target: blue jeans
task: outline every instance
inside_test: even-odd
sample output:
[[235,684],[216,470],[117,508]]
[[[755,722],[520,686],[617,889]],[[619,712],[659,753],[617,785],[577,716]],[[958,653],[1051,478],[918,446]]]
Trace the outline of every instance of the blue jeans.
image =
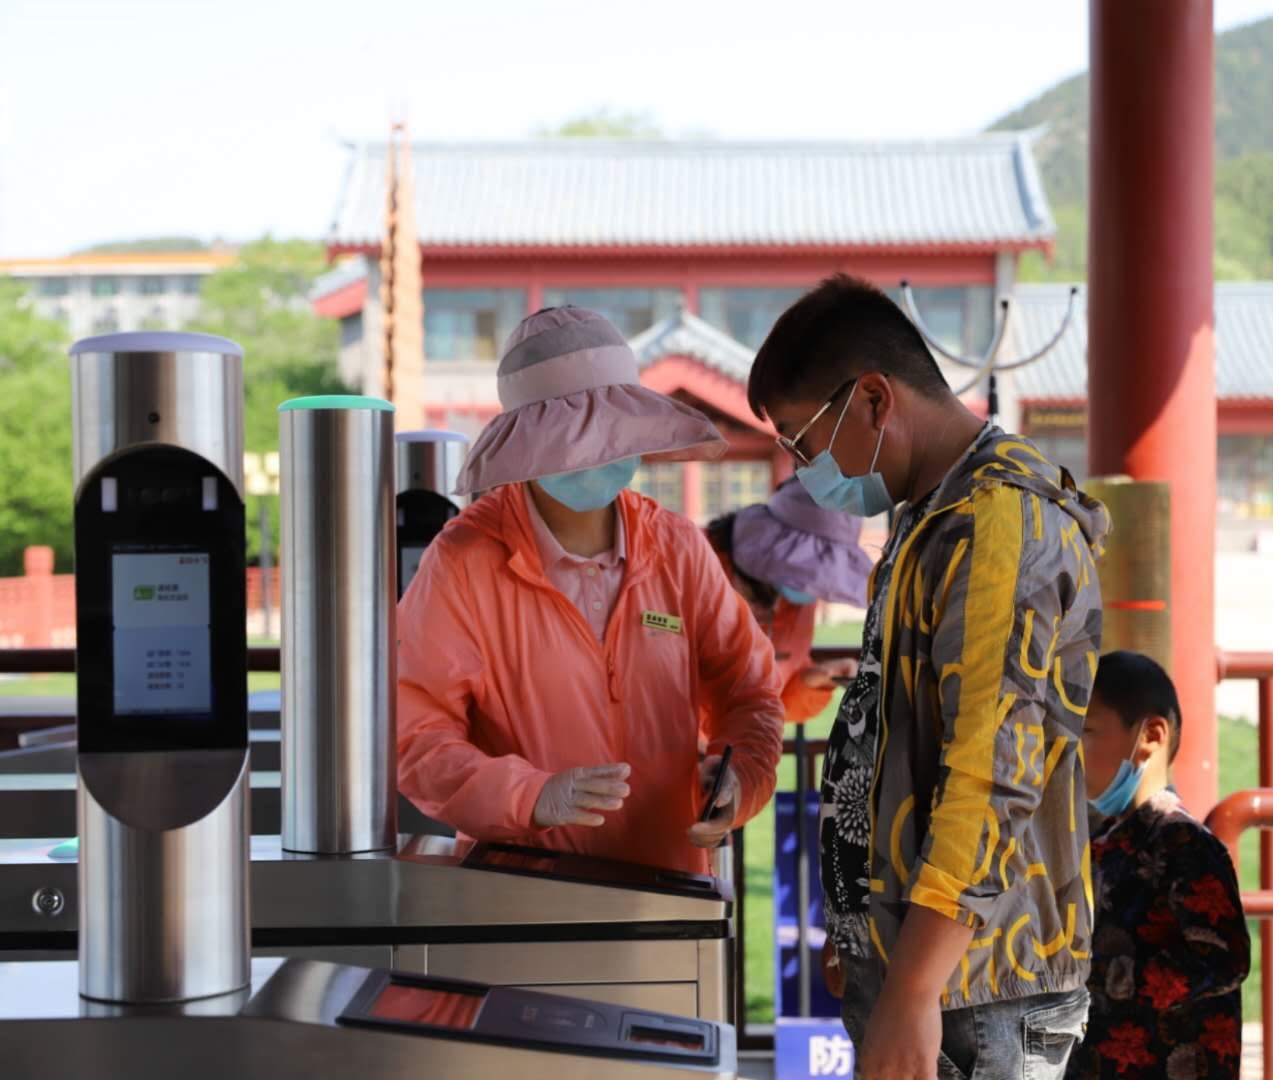
[[1082,1041],[1088,1013],[1089,995],[1085,988],[1067,992],[1044,994],[943,1012],[943,1037],[937,1072],[940,1080],[1062,1080],[1070,1054]]
[[[1090,998],[1085,988],[1067,992],[1042,994],[943,1012],[943,1037],[937,1072],[940,1080],[1062,1080],[1070,1054],[1082,1042]],[[856,959],[841,950],[846,986],[842,1004],[842,1019],[857,1051],[861,1047],[869,1014],[882,986],[882,974],[876,961]]]

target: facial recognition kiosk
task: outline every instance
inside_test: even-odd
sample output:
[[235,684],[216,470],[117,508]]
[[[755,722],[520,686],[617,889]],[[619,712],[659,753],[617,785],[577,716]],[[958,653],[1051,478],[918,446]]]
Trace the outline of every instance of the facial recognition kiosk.
[[88,338],[72,346],[77,634],[78,910],[81,994],[92,999],[135,1003],[179,1001],[234,992],[249,982],[246,662],[241,349],[229,340],[202,335],[140,333]]
[[[81,760],[119,746],[103,769],[152,765],[145,813],[165,813],[170,829],[135,838],[137,785],[93,795],[100,824],[80,831],[79,867],[56,830],[0,841],[0,960],[63,961],[75,956],[77,922],[86,948],[114,941],[117,950],[85,964],[88,971],[118,972],[123,942],[140,940],[144,911],[172,913],[163,926],[173,944],[137,963],[167,970],[195,924],[243,950],[217,947],[216,978],[169,978],[160,992],[128,993],[94,979],[92,997],[135,1000],[190,997],[245,985],[247,977],[242,866],[249,853],[253,963],[284,956],[584,999],[626,1009],[728,1022],[732,1017],[733,887],[714,877],[520,846],[396,832],[395,513],[393,413],[372,398],[308,399],[280,410],[283,600],[282,831],[246,839],[243,701],[242,513],[231,452],[166,428],[163,443],[120,440],[150,472],[138,472],[112,446],[85,465],[81,496],[85,511],[85,588],[83,675]],[[158,892],[144,910],[122,900],[128,889],[100,861],[118,835]],[[176,794],[154,776],[163,762],[181,768],[198,754],[209,770]],[[181,854],[202,899],[170,907],[189,883],[171,877]],[[167,399],[141,412],[142,430],[165,425],[172,406]],[[99,389],[87,398],[77,382],[77,416],[102,416]],[[116,661],[149,648],[163,654],[141,660],[159,667],[116,669]],[[192,430],[208,431],[208,394],[200,388],[204,406]],[[100,509],[106,480],[113,480],[115,511]],[[233,866],[229,883],[214,879],[213,865]],[[200,364],[202,354],[188,349],[171,359]],[[239,542],[237,571],[226,570],[235,536]],[[108,352],[109,370],[134,371]],[[212,365],[204,365],[199,387],[212,380]],[[214,524],[233,510],[239,523]],[[217,363],[238,365],[227,351]]]
[[419,566],[424,551],[449,520],[461,512],[460,498],[451,496],[468,448],[468,438],[460,433],[434,430],[399,432],[395,438],[396,461],[397,569],[399,598],[405,593]]

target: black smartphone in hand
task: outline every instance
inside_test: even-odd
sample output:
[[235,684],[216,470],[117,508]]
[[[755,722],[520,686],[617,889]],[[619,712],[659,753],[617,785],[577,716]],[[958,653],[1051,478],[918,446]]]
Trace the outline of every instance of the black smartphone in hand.
[[704,822],[708,821],[715,806],[716,801],[720,794],[732,755],[732,745],[727,745],[724,749],[718,766],[718,770],[711,790],[700,815],[699,821]]

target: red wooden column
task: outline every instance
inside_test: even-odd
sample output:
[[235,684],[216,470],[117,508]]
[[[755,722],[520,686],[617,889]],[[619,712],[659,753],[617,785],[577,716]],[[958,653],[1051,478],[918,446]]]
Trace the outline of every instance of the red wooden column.
[[1090,0],[1091,89],[1088,312],[1089,330],[1089,454],[1092,474],[1127,474],[1136,479],[1168,481],[1171,485],[1173,672],[1184,714],[1184,735],[1174,774],[1184,800],[1200,818],[1210,810],[1217,796],[1216,761],[1214,591],[1216,480],[1216,409],[1213,334],[1213,13],[1211,0]]

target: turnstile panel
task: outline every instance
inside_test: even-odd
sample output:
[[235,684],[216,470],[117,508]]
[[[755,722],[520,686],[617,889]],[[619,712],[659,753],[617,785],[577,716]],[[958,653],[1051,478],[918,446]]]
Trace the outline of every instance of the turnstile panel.
[[705,1067],[719,1063],[716,1025],[703,1021],[522,990],[387,971],[373,971],[338,1018],[338,1022],[430,1036],[620,1058],[680,1063]]

